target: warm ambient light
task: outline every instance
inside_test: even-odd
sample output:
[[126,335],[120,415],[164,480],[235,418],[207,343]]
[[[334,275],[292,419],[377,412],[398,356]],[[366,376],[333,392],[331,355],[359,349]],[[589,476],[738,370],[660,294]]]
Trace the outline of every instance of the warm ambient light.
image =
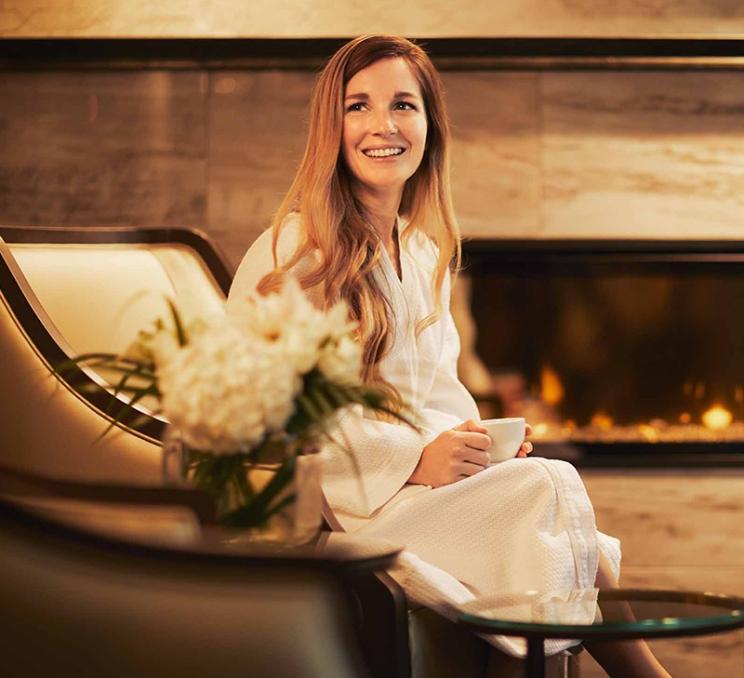
[[541,370],[541,399],[547,404],[554,407],[562,401],[565,393],[563,386],[556,372],[548,365],[544,365]]
[[702,414],[702,421],[705,427],[712,430],[722,430],[728,427],[731,423],[733,418],[731,413],[721,405],[715,405]]

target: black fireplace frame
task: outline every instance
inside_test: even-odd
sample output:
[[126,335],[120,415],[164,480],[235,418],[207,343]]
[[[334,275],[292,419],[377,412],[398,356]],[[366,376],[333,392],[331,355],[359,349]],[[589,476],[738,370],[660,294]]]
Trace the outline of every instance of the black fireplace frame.
[[[744,276],[744,240],[639,240],[537,239],[466,239],[463,243],[462,273],[474,277],[497,271],[501,274],[523,275],[527,272],[591,272],[592,267],[600,267],[605,271],[614,267],[624,272],[648,272],[651,267],[656,272],[679,272],[681,265],[689,273],[721,271],[721,267],[738,266]],[[535,455],[567,459],[579,467],[680,468],[744,467],[744,442],[596,442],[535,442]]]

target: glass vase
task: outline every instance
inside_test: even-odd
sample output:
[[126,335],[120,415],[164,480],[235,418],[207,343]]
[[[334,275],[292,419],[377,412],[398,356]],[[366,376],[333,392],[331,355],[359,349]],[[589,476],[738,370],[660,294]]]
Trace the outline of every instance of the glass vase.
[[[317,536],[322,526],[322,498],[321,479],[323,455],[312,448],[306,448],[298,456],[293,449],[288,449],[282,460],[270,463],[237,462],[233,473],[241,475],[233,485],[221,491],[216,491],[209,476],[210,462],[226,462],[228,458],[190,449],[172,427],[168,427],[163,439],[162,466],[164,484],[173,487],[195,487],[209,493],[216,502],[218,523],[224,526],[227,543],[274,542],[295,545],[307,543]],[[266,503],[266,490],[272,491],[270,507],[281,507],[265,519],[254,519],[250,516],[263,515],[264,510],[252,510]],[[238,484],[252,488],[252,496],[247,496],[236,488]],[[196,464],[207,464],[200,473],[196,472]],[[276,486],[281,486],[280,491],[273,491]]]

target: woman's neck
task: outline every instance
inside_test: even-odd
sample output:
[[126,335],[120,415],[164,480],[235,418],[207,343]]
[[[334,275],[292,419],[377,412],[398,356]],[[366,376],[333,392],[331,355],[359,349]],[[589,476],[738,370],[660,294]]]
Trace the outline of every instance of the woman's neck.
[[389,250],[398,243],[395,231],[402,194],[402,190],[397,192],[375,193],[364,191],[358,196],[364,207],[367,219],[378,234],[383,245]]

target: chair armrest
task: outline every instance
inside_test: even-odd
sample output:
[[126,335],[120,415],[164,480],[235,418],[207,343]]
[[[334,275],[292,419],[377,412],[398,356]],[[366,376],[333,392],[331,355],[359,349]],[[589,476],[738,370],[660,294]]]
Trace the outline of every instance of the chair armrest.
[[30,498],[45,499],[66,499],[91,503],[126,504],[136,506],[178,506],[190,509],[201,524],[214,524],[216,512],[213,500],[205,492],[196,489],[114,485],[109,484],[105,485],[68,481],[23,472],[0,465],[0,495],[13,495]]

